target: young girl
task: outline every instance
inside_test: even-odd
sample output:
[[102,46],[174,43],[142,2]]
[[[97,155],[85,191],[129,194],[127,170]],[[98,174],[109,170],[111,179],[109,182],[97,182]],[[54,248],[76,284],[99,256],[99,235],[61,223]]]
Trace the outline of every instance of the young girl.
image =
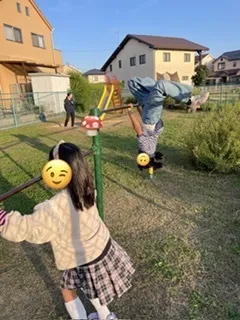
[[32,243],[39,244],[50,242],[54,253],[56,265],[59,270],[64,270],[61,282],[61,290],[67,311],[72,319],[87,319],[86,310],[77,295],[76,289],[81,289],[96,309],[97,314],[92,314],[88,319],[95,320],[109,320],[116,319],[115,315],[109,311],[108,304],[116,297],[121,297],[131,286],[131,279],[135,271],[128,255],[111,237],[107,228],[99,216],[95,201],[95,195],[93,179],[81,151],[76,145],[69,143],[60,143],[50,151],[49,160],[61,159],[68,163],[72,169],[72,179],[68,187],[55,195],[51,199],[37,205],[31,215],[22,215],[16,211],[7,212],[0,209],[0,228],[1,236],[8,240],[15,242],[27,241]]
[[161,159],[162,154],[157,152],[156,151],[159,136],[163,131],[164,127],[162,119],[163,105],[164,100],[167,96],[173,98],[178,101],[186,103],[191,110],[195,111],[198,107],[206,102],[209,96],[209,93],[204,93],[199,96],[191,96],[193,88],[191,86],[175,82],[164,80],[156,81],[150,78],[139,78],[135,77],[128,81],[128,85],[131,92],[137,100],[141,107],[138,108],[141,118],[141,123],[136,119],[131,111],[131,105],[128,113],[134,129],[137,134],[137,138],[139,153],[147,153],[151,159],[152,167],[161,167],[161,164],[158,164],[157,160]]

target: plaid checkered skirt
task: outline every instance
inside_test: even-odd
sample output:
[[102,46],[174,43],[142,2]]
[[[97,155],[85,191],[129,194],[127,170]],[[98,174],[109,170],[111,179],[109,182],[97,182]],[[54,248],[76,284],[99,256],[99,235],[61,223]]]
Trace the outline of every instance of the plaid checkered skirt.
[[88,299],[92,299],[99,298],[101,305],[108,305],[116,297],[121,297],[127,290],[131,288],[131,283],[132,277],[135,271],[130,258],[120,245],[111,238],[111,246],[103,259],[93,264],[86,265],[67,270],[64,271],[61,282],[61,287],[70,290],[81,288]]

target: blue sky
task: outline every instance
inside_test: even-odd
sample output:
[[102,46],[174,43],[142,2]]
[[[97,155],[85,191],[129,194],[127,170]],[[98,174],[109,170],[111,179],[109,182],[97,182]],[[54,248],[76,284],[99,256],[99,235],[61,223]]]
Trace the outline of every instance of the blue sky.
[[63,51],[64,62],[68,62],[83,71],[93,68],[101,68],[104,63],[124,37],[129,33],[182,37],[210,48],[210,52],[216,56],[220,55],[222,52],[240,49],[239,23],[240,1],[238,0],[219,1],[213,0],[184,0],[180,1],[176,0],[101,0],[38,0],[36,1],[54,28],[54,39],[55,47]]

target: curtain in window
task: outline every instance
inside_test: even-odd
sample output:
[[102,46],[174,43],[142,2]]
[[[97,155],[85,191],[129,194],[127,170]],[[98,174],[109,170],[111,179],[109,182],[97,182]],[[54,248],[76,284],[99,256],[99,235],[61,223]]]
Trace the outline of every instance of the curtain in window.
[[14,41],[14,37],[13,28],[9,26],[4,26],[6,38],[8,40]]

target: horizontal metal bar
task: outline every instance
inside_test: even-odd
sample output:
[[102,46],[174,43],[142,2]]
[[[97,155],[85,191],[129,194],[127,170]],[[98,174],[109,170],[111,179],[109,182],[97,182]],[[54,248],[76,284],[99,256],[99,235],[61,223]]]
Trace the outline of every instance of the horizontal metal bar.
[[[42,176],[38,176],[19,186],[9,191],[4,194],[0,195],[0,202],[1,202],[20,192],[29,187],[41,181],[42,180]],[[84,157],[86,157],[92,154],[93,153],[93,149],[92,151],[91,149],[83,153]]]
[[[105,114],[103,113],[108,113],[120,110],[128,109],[130,107],[126,105],[124,106],[112,108],[105,110],[99,110],[101,111],[100,115]],[[139,106],[140,105],[136,104],[134,105],[132,106],[135,107]]]
[[0,202],[1,202],[20,192],[25,189],[40,181],[42,178],[42,176],[38,176],[19,186],[0,196]]

